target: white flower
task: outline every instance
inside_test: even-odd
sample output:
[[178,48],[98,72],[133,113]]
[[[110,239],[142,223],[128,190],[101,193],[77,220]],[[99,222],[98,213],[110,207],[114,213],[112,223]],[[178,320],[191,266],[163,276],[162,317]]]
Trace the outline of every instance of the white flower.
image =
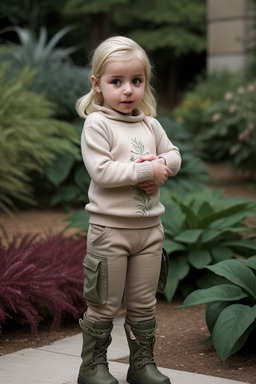
[[248,87],[248,91],[252,92],[253,91],[255,90],[255,85],[253,84],[249,84]]
[[227,100],[227,101],[232,99],[233,97],[233,93],[229,92],[228,92],[224,95],[224,99]]
[[243,87],[239,87],[237,91],[239,94],[244,94],[245,93],[245,89]]
[[215,113],[212,117],[212,121],[215,122],[219,120],[220,120],[221,116],[221,114],[219,113]]

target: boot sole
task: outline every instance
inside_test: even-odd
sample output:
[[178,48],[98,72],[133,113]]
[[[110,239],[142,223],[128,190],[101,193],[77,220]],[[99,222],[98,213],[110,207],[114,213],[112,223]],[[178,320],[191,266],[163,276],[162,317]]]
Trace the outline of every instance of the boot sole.
[[[135,377],[128,372],[127,374],[126,381],[130,384],[149,384],[147,383],[146,383]],[[160,384],[171,384],[170,380],[169,379],[167,380],[163,383]],[[83,384],[82,382],[81,384]]]
[[77,380],[77,384],[87,384],[87,383],[83,378],[79,376]]
[[[83,377],[79,376],[77,380],[77,384],[88,384],[88,383]],[[117,380],[115,379],[116,380],[116,384],[119,384]],[[102,384],[104,384],[103,382]]]
[[86,380],[83,378],[79,376],[77,380],[77,384],[88,384]]

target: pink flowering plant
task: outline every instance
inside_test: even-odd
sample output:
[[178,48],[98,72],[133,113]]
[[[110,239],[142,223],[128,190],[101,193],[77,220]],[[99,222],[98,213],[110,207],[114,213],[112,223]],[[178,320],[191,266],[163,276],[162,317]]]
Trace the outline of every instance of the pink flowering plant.
[[201,131],[198,138],[206,153],[213,159],[219,160],[224,159],[230,160],[231,164],[238,169],[254,171],[255,167],[256,155],[255,149],[256,141],[256,114],[255,110],[256,96],[256,82],[252,82],[244,86],[240,86],[234,91],[227,91],[220,100],[212,103],[210,107],[206,110],[205,115],[206,125],[207,129]]

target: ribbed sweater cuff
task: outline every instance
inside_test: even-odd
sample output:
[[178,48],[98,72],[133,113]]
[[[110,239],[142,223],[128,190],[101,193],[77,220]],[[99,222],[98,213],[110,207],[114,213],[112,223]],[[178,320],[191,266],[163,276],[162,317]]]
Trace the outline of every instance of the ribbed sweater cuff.
[[170,168],[173,173],[173,176],[175,176],[178,172],[180,168],[181,164],[181,158],[178,152],[174,151],[172,152],[167,154],[161,155],[162,158],[163,156],[166,161],[166,165]]
[[148,181],[153,181],[153,169],[151,163],[148,161],[146,161],[142,163],[135,164],[136,168],[136,172],[138,173],[139,177],[139,182]]

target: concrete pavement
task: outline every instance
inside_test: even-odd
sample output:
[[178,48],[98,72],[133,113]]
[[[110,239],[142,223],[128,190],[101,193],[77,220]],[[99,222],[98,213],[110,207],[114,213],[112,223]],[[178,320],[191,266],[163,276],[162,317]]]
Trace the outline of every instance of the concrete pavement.
[[[81,352],[82,338],[80,334],[75,336],[69,337],[39,348],[33,348],[24,349],[14,353],[6,355],[0,357],[0,384],[76,384],[77,375],[81,361],[80,354]],[[127,343],[123,327],[124,317],[118,317],[114,322],[114,328],[112,334],[113,340],[108,352],[109,365],[111,373],[116,377],[120,384],[127,384],[126,380],[127,364],[114,362],[114,360],[128,356],[129,352]],[[247,383],[232,380],[174,370],[163,368],[159,368],[161,372],[168,376],[173,384],[245,384]]]

